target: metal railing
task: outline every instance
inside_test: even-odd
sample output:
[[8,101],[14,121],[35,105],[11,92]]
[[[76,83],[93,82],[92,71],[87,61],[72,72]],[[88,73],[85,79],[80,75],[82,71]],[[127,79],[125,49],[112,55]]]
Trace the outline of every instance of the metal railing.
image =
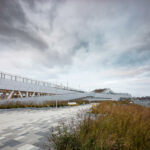
[[19,76],[13,75],[8,73],[0,72],[0,79],[5,79],[18,82],[33,84],[39,86],[54,87],[54,88],[63,89],[75,91],[79,91],[79,90],[72,88],[71,88],[67,86],[62,86],[64,85],[60,83],[56,84],[48,82],[47,82],[36,80],[29,78]]

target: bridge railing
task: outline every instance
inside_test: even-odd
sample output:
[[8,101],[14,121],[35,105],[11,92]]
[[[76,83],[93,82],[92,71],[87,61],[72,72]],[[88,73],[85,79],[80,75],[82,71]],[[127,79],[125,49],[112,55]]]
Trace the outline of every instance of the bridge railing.
[[71,88],[67,86],[64,86],[60,83],[56,84],[48,82],[47,82],[36,80],[29,78],[19,76],[13,75],[8,73],[0,72],[0,79],[5,79],[14,81],[19,82],[33,84],[40,86],[54,87],[55,88],[61,89],[65,89],[69,90],[78,91],[78,90]]

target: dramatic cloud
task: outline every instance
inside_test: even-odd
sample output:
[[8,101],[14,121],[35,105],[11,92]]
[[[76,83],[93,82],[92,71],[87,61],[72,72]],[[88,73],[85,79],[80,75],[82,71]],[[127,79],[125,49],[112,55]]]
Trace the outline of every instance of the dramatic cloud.
[[102,88],[106,87],[111,88],[115,91],[120,92],[128,92],[134,95],[150,95],[150,35],[150,0],[128,0],[124,1],[120,0],[51,0],[0,0],[0,63],[1,65],[0,70],[24,76],[32,77],[38,79],[48,80],[54,82],[61,82],[65,84],[68,82],[70,86],[83,89],[84,90],[91,90],[97,88]]

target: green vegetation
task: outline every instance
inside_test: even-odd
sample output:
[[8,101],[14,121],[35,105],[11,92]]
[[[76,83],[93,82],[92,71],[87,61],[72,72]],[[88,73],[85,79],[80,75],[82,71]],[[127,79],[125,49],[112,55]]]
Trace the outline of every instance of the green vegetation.
[[93,106],[90,111],[88,115],[86,114],[83,120],[77,125],[72,124],[68,126],[59,127],[51,133],[51,135],[48,139],[51,146],[56,150],[149,150],[150,148],[150,108],[128,103],[130,101],[120,102],[105,101]]
[[[39,103],[31,102],[27,102],[15,101],[17,102],[10,101],[12,102],[8,102],[1,104],[0,105],[0,109],[4,109],[19,108],[25,108],[32,107],[36,108],[49,107],[56,107],[56,101],[47,101]],[[69,106],[68,103],[68,101],[58,101],[57,105],[58,107]],[[84,100],[79,100],[75,102],[77,103],[76,106],[79,105],[83,104],[87,104],[88,102]]]

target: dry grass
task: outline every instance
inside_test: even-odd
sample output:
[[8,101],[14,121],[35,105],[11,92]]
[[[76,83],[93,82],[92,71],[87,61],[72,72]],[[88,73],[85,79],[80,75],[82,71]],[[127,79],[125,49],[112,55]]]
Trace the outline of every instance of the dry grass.
[[[27,102],[22,102],[18,101],[16,102],[8,102],[0,105],[0,109],[4,109],[19,108],[23,108],[32,107],[36,108],[49,107],[56,107],[56,102],[54,101],[46,101],[41,103]],[[68,106],[68,103],[64,101],[60,101],[62,102],[58,102],[58,107],[67,106]]]
[[93,91],[96,93],[101,93],[105,91],[107,89],[97,89]]
[[59,128],[59,132],[52,134],[50,141],[55,150],[149,150],[150,148],[150,108],[145,107],[133,104],[129,104],[128,102],[116,102],[109,101],[105,102],[101,102],[99,105],[92,107],[91,112],[89,116],[84,118],[75,129],[71,127],[64,127],[62,131]]
[[[56,107],[56,101],[45,101],[40,103],[28,102],[15,101],[17,102],[10,101],[12,102],[8,102],[1,104],[0,105],[0,109],[4,109],[19,108],[25,108],[32,107],[36,108],[49,107]],[[68,103],[68,101],[58,101],[57,104],[58,107],[69,106]],[[84,104],[87,104],[88,102],[89,101],[81,100],[77,100],[76,103],[77,103],[76,106]]]

